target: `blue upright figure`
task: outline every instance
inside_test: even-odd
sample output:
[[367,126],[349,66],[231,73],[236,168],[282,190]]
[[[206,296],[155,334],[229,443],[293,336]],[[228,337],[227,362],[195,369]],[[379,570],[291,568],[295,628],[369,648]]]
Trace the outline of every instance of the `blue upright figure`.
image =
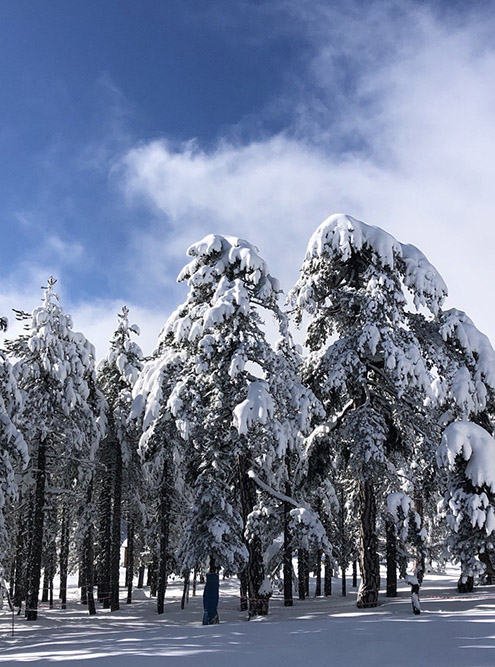
[[206,584],[204,589],[203,598],[204,615],[203,618],[203,625],[207,625],[219,623],[218,613],[217,609],[219,600],[219,573],[208,573],[206,576]]

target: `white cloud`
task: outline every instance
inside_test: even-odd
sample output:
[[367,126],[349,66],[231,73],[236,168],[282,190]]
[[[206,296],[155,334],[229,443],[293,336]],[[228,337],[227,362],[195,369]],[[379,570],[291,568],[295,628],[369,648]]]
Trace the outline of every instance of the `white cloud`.
[[[190,242],[211,231],[243,236],[257,244],[286,290],[295,280],[309,235],[324,217],[339,210],[385,228],[402,240],[419,246],[445,277],[451,293],[449,304],[467,310],[476,323],[495,339],[495,317],[490,306],[495,267],[492,257],[495,243],[494,209],[495,153],[495,128],[493,123],[495,47],[488,22],[472,14],[446,20],[404,2],[407,12],[398,12],[396,3],[381,3],[378,9],[338,18],[324,4],[292,3],[314,49],[306,80],[293,83],[303,98],[294,102],[295,122],[286,133],[242,146],[224,139],[212,150],[203,150],[192,142],[177,148],[161,139],[136,147],[125,156],[124,185],[128,199],[143,198],[156,213],[155,228],[139,240],[139,250],[150,270],[167,276],[167,261],[172,265]],[[341,58],[347,62],[349,82],[337,91],[335,82]],[[340,131],[348,150],[336,136]]]

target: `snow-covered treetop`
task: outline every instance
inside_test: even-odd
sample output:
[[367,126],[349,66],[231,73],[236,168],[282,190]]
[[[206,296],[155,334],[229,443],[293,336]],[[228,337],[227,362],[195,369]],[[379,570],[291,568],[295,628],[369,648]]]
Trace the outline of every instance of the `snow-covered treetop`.
[[140,334],[139,327],[135,324],[130,325],[128,319],[129,310],[125,305],[118,315],[118,327],[114,333],[110,346],[110,350],[105,359],[100,365],[99,371],[108,366],[115,366],[121,376],[122,381],[132,389],[141,371],[143,354],[139,345],[130,338],[131,333],[138,335]]
[[[324,221],[313,234],[309,242],[303,266],[302,273],[311,274],[314,263],[322,259],[332,262],[348,263],[353,257],[363,254],[371,254],[371,262],[399,273],[403,283],[412,293],[416,307],[425,306],[433,313],[437,313],[447,294],[447,287],[437,270],[415,246],[402,244],[391,235],[378,227],[368,225],[348,215],[334,214]],[[311,303],[316,298],[314,281],[301,278],[295,289],[297,306],[311,309]]]
[[[25,327],[26,332],[17,339],[6,343],[9,350],[19,359],[14,367],[20,386],[26,398],[26,410],[31,413],[29,419],[31,433],[39,432],[43,438],[57,431],[53,423],[63,414],[73,427],[70,438],[75,447],[86,446],[96,446],[103,423],[96,427],[96,411],[100,410],[94,389],[95,385],[94,346],[80,333],[72,331],[72,318],[64,313],[54,289],[56,280],[50,277],[45,288],[41,306],[34,310]],[[86,420],[86,433],[81,425]]]
[[194,285],[214,282],[220,277],[227,275],[232,278],[242,273],[243,279],[257,286],[260,291],[266,290],[266,296],[273,291],[277,293],[280,291],[279,282],[269,274],[267,264],[259,255],[259,250],[246,240],[234,237],[210,234],[188,248],[187,254],[195,258],[183,268],[178,278],[179,282],[187,280],[190,285]]
[[437,451],[437,461],[439,466],[453,470],[460,456],[467,463],[465,474],[475,487],[486,486],[495,494],[495,439],[484,429],[475,423],[464,420],[450,424],[444,432],[441,444]]
[[277,301],[280,290],[279,282],[269,274],[266,262],[260,257],[257,248],[245,240],[232,237],[211,234],[189,248],[187,252],[194,259],[183,268],[178,277],[178,282],[187,281],[190,291],[186,302],[179,307],[169,318],[160,336],[159,347],[171,333],[177,341],[194,341],[231,317],[239,315],[247,316],[253,306],[260,306],[278,311]]

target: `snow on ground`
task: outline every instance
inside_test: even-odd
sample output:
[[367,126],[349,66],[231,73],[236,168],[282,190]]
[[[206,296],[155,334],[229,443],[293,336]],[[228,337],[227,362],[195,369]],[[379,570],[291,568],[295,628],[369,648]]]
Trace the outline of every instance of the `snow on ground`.
[[456,588],[457,572],[450,568],[446,574],[429,574],[421,595],[422,615],[412,615],[409,588],[403,583],[395,600],[380,596],[380,606],[372,610],[358,610],[355,606],[356,589],[351,589],[346,598],[340,597],[340,582],[334,579],[334,594],[329,598],[294,600],[293,608],[284,608],[281,596],[277,593],[270,602],[270,616],[247,622],[245,613],[238,611],[237,586],[235,581],[221,581],[220,625],[202,627],[202,586],[198,586],[198,597],[192,598],[184,611],[180,609],[181,582],[172,583],[167,591],[165,614],[160,618],[156,615],[154,602],[138,591],[140,599],[126,606],[122,588],[122,610],[112,613],[99,609],[96,617],[89,618],[84,607],[74,600],[78,589],[72,588],[72,600],[67,611],[42,609],[38,623],[28,623],[21,617],[15,617],[15,636],[10,635],[12,615],[4,610],[0,612],[0,664],[15,665],[26,663],[67,667],[71,664],[110,667],[152,667],[156,666],[179,667],[280,667],[304,666],[314,667],[478,667],[495,665],[495,586],[479,587],[471,594],[459,595]]

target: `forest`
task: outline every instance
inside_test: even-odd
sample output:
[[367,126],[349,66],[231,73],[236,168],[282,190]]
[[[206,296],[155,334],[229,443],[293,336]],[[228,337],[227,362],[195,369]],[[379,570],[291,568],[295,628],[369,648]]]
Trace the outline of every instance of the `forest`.
[[[49,277],[40,304],[32,313],[15,310],[25,329],[16,339],[5,335],[0,358],[0,589],[10,605],[29,621],[37,620],[41,604],[67,606],[67,576],[78,572],[81,600],[90,612],[119,609],[121,548],[125,538],[127,603],[132,603],[134,589],[149,586],[158,614],[164,614],[167,583],[172,575],[184,579],[184,592],[209,575],[236,576],[239,582],[239,608],[256,617],[269,613],[272,590],[281,590],[286,607],[309,595],[310,572],[316,579],[315,596],[330,596],[333,574],[359,576],[358,608],[374,608],[378,603],[381,564],[386,568],[386,596],[395,597],[399,578],[418,590],[432,563],[452,562],[460,566],[459,593],[468,592],[480,581],[491,583],[495,573],[495,438],[495,354],[490,342],[465,313],[454,308],[442,309],[448,287],[422,251],[348,215],[336,214],[324,221],[310,238],[297,281],[286,298],[255,245],[243,239],[210,234],[187,249],[189,260],[177,278],[188,286],[187,296],[165,322],[152,356],[144,357],[135,339],[140,330],[123,306],[107,356],[97,364],[94,347],[72,324],[57,295],[56,279]],[[297,327],[304,335],[304,347],[292,340]]]

